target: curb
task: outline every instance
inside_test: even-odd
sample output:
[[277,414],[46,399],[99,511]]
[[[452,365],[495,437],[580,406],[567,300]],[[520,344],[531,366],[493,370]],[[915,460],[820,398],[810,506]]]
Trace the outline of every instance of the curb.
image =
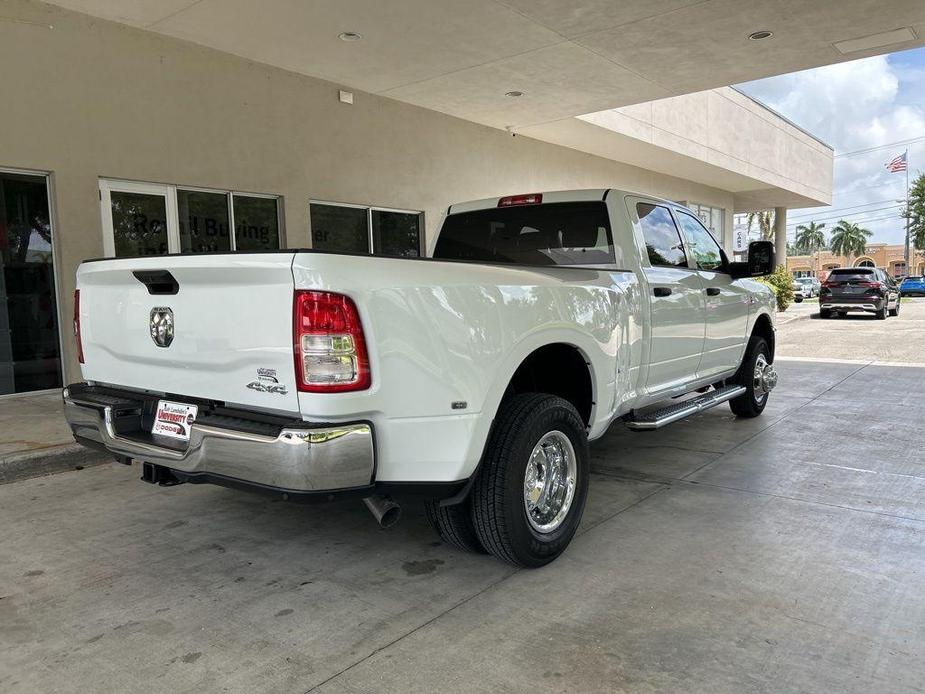
[[0,456],[0,485],[22,481],[32,478],[99,465],[113,461],[111,456],[85,447],[76,443],[71,443]]
[[[818,314],[818,312],[811,312],[798,315],[791,314],[791,316],[785,319],[781,320],[782,316],[778,315],[776,318],[775,323],[782,324],[789,324],[790,322],[794,322],[811,318],[813,316]],[[782,313],[786,315],[786,311]]]

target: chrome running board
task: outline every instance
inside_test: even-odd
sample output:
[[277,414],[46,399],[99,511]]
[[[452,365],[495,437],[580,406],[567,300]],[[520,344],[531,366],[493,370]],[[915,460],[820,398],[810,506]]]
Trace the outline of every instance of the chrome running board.
[[745,386],[735,385],[729,385],[691,399],[676,403],[659,409],[641,413],[635,413],[634,418],[627,421],[625,426],[634,430],[654,430],[709,409],[744,394],[746,390]]

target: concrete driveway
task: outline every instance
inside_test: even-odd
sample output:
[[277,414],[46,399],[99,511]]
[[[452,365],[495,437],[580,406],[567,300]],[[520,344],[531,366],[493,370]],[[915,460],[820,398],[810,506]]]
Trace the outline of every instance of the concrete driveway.
[[519,571],[488,557],[460,554],[440,544],[427,526],[419,505],[411,505],[399,527],[379,531],[359,502],[305,508],[221,488],[187,485],[163,490],[138,482],[139,468],[108,465],[0,486],[0,692],[359,692],[458,691],[921,692],[925,676],[925,466],[922,454],[925,368],[782,361],[780,385],[762,418],[736,421],[725,406],[655,433],[631,433],[618,426],[592,449],[595,474],[582,532],[562,558],[541,570]]
[[784,356],[811,357],[825,359],[849,359],[856,360],[925,363],[925,298],[907,298],[902,299],[900,315],[881,322],[872,314],[850,313],[844,318],[820,319],[818,300],[810,300],[791,305],[779,320],[778,343],[778,354]]

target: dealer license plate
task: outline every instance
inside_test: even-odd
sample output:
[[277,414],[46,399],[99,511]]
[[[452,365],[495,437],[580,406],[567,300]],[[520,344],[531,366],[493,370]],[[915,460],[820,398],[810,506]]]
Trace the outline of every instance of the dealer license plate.
[[190,429],[198,413],[198,406],[160,400],[157,407],[154,423],[151,430],[153,434],[186,441],[190,439]]

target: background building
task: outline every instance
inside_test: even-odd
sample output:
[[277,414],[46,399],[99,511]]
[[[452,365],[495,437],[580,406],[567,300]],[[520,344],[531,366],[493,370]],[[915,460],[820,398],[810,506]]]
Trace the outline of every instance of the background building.
[[787,256],[787,267],[794,277],[804,277],[815,276],[823,281],[832,269],[846,267],[876,267],[884,270],[893,277],[902,277],[908,274],[917,275],[925,274],[925,258],[916,252],[914,262],[910,263],[912,269],[907,273],[904,257],[904,246],[900,244],[869,243],[863,255],[850,257],[837,255],[827,250],[808,255]]

